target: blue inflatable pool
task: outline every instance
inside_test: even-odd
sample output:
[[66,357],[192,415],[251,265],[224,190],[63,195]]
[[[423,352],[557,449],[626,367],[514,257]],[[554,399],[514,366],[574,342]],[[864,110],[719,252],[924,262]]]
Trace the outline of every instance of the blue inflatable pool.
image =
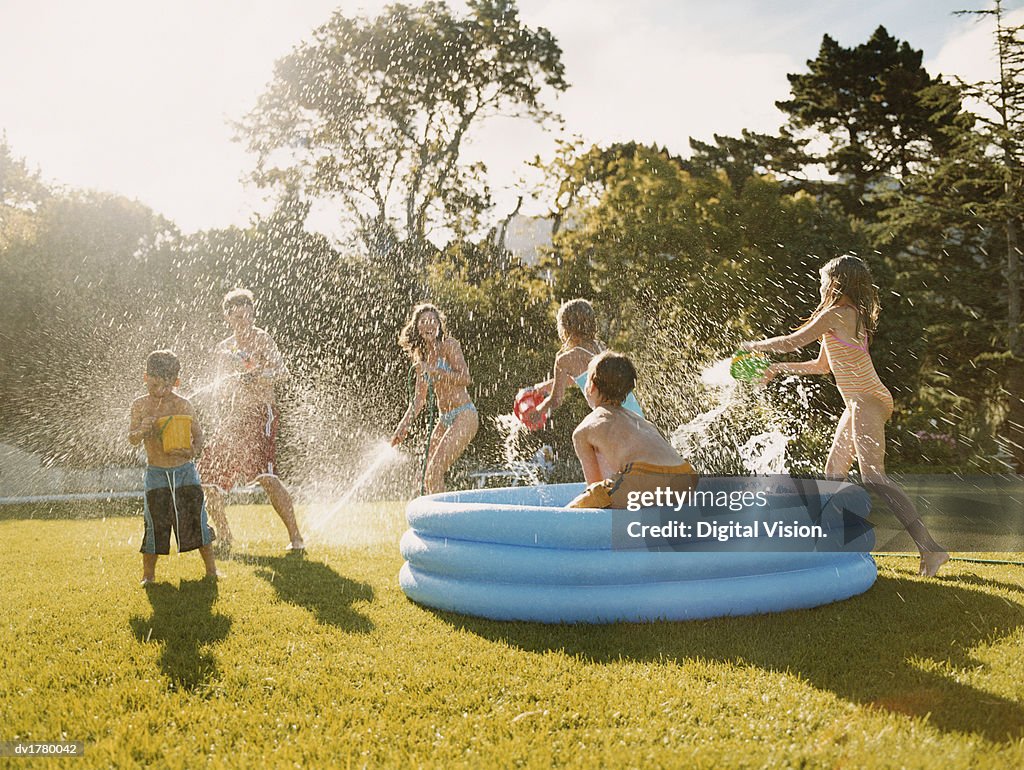
[[[680,517],[678,510],[645,508],[638,512],[564,508],[583,488],[578,484],[461,491],[416,498],[406,508],[410,527],[400,542],[405,562],[398,577],[402,589],[411,600],[433,608],[493,619],[560,623],[678,620],[761,613],[812,607],[852,597],[870,588],[877,575],[869,550],[874,541],[868,528],[851,538],[849,520],[865,521],[871,504],[863,490],[844,483],[815,481],[809,489],[777,491],[767,508],[728,511],[730,524],[750,526],[755,519],[762,521],[760,534],[743,540],[692,536],[662,546],[647,539],[631,543],[627,534],[640,526],[626,527],[631,520],[664,521]],[[816,536],[787,542],[764,536],[764,522],[773,517],[781,522],[821,525]],[[699,489],[741,486],[751,480],[702,480]],[[690,508],[690,520],[710,522],[717,510]]]

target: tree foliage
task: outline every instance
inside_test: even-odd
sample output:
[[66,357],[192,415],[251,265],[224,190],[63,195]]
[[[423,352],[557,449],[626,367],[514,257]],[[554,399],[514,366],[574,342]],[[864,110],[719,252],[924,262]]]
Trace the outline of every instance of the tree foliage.
[[761,134],[744,129],[739,137],[714,134],[714,144],[690,138],[692,154],[683,164],[686,169],[700,177],[719,172],[724,172],[733,189],[737,191],[753,176],[771,174],[789,187],[796,189],[810,189],[815,186],[806,175],[807,156],[806,149],[809,139],[796,137],[784,126],[778,135]]
[[467,16],[456,16],[444,2],[430,1],[418,6],[391,5],[377,19],[349,18],[339,12],[276,66],[274,80],[256,108],[242,123],[243,135],[260,159],[255,178],[262,184],[300,184],[307,195],[335,199],[372,255],[389,254],[398,240],[422,245],[431,227],[445,227],[457,233],[472,232],[489,201],[482,164],[465,164],[461,152],[466,138],[478,123],[497,114],[543,121],[552,116],[543,103],[543,89],[565,90],[560,48],[549,30],[523,25],[513,0],[469,0]]
[[[993,39],[1000,71],[996,79],[975,83],[955,83],[964,102],[975,105],[968,117],[943,126],[945,152],[935,155],[906,180],[904,195],[888,197],[878,230],[901,247],[893,262],[910,289],[909,296],[920,308],[929,342],[923,353],[920,392],[923,412],[954,414],[961,433],[994,451],[998,443],[1015,457],[1018,467],[1024,467],[1024,404],[1024,354],[1021,335],[1020,231],[1024,197],[1024,40],[1021,27],[1006,26],[1000,2],[993,10],[978,13],[995,21]],[[921,99],[927,103],[946,104],[945,87],[924,89]]]
[[[787,75],[791,86],[791,98],[776,103],[789,117],[789,127],[795,132],[810,128],[827,139],[828,148],[823,154],[807,158],[823,164],[828,172],[850,180],[841,190],[848,211],[859,214],[873,185],[885,180],[903,180],[923,162],[944,149],[945,135],[942,129],[955,121],[960,110],[955,89],[946,89],[947,99],[939,103],[936,97],[944,83],[930,76],[921,64],[923,53],[892,37],[884,27],[879,26],[867,42],[847,49],[825,34],[817,58],[807,61],[809,72]],[[927,103],[921,96],[923,88],[932,88],[933,100]]]
[[35,216],[41,205],[50,197],[50,191],[42,181],[39,174],[29,169],[24,159],[15,157],[12,149],[8,143],[5,134],[0,134],[0,250],[4,249],[14,242],[29,239],[32,234]]

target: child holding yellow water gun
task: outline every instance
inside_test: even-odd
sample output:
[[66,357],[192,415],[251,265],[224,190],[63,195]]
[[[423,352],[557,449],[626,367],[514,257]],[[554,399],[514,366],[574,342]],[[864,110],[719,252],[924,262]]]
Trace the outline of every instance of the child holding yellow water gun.
[[845,479],[856,458],[863,486],[881,496],[914,540],[920,553],[919,575],[933,577],[950,556],[936,541],[925,526],[911,499],[887,475],[885,469],[885,425],[893,411],[894,401],[876,373],[869,352],[869,343],[875,331],[880,308],[877,292],[868,268],[860,258],[846,254],[828,262],[820,269],[820,302],[808,320],[791,334],[764,340],[744,342],[740,349],[754,353],[789,353],[820,340],[821,348],[816,360],[797,363],[773,363],[763,369],[762,382],[783,374],[833,374],[846,408],[839,420],[825,469],[826,478]]
[[132,445],[144,444],[147,457],[145,479],[143,557],[142,586],[154,582],[157,556],[169,554],[171,531],[175,532],[179,553],[199,549],[208,577],[218,577],[212,546],[214,535],[208,524],[203,490],[193,461],[203,450],[204,436],[192,404],[173,390],[179,383],[180,362],[171,350],[157,350],[148,355],[144,380],[148,393],[132,403],[128,439]]

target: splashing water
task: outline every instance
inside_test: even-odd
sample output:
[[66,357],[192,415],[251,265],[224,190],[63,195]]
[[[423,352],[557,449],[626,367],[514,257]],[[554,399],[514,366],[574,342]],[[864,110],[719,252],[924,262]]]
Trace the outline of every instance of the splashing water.
[[[757,475],[787,474],[786,451],[791,438],[776,427],[750,437],[742,444],[736,434],[752,422],[748,411],[740,411],[742,396],[738,382],[730,375],[731,359],[727,358],[715,362],[701,371],[700,380],[714,396],[717,405],[678,427],[671,436],[671,442],[682,454],[691,456],[701,449],[716,448],[719,443],[731,445],[746,471]],[[806,405],[806,395],[800,393]]]
[[198,396],[205,395],[218,389],[226,382],[232,379],[238,378],[242,375],[236,372],[230,373],[217,377],[211,381],[188,392],[185,397],[191,400]]
[[731,359],[722,359],[707,367],[701,372],[700,381],[716,394],[717,405],[711,409],[699,414],[691,420],[678,426],[671,436],[671,444],[685,454],[691,454],[695,448],[695,443],[699,443],[699,438],[731,408],[736,400],[738,383],[729,374]]
[[507,475],[516,483],[521,482],[530,485],[536,485],[541,482],[539,465],[534,461],[523,458],[532,455],[524,440],[530,431],[512,414],[499,415],[494,418],[495,424],[502,438],[502,456]]
[[734,396],[738,382],[731,375],[731,359],[727,358],[718,361],[702,370],[700,377],[701,382],[707,386],[719,390],[726,397]]
[[791,438],[777,429],[753,436],[744,445],[739,448],[739,453],[747,469],[756,475],[780,475],[787,474],[789,470],[786,463],[786,450]]
[[380,520],[380,515],[367,515],[368,507],[364,505],[354,505],[357,494],[371,484],[386,467],[405,459],[406,455],[386,441],[377,441],[363,460],[361,473],[349,483],[346,491],[332,503],[324,505],[312,505],[305,526],[317,541],[341,542],[350,543],[354,539],[363,542],[372,542],[386,535],[382,530],[384,523]]

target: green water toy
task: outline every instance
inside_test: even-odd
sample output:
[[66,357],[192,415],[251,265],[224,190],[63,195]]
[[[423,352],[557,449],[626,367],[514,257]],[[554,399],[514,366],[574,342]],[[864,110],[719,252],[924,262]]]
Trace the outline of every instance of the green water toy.
[[730,374],[734,379],[744,382],[756,382],[761,380],[767,368],[771,365],[771,361],[762,354],[744,350],[737,350],[733,356],[730,367]]

